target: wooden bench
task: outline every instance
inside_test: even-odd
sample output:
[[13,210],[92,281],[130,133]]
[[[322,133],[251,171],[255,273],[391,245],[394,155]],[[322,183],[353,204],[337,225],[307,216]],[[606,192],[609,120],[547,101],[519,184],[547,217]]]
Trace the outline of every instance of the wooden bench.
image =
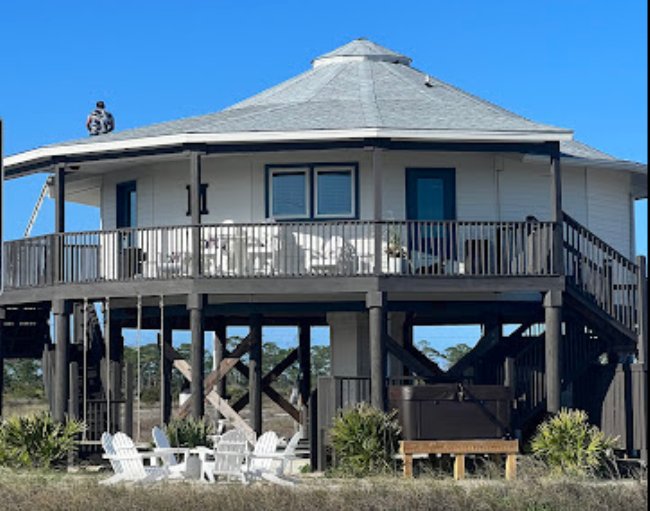
[[400,442],[400,452],[403,456],[404,466],[403,471],[405,477],[409,478],[413,476],[413,456],[419,454],[444,454],[455,455],[454,468],[454,480],[465,479],[465,456],[469,454],[484,454],[497,455],[502,454],[506,455],[506,471],[505,476],[507,480],[514,480],[516,476],[516,456],[519,451],[519,445],[518,440],[447,440],[441,441],[412,440]]

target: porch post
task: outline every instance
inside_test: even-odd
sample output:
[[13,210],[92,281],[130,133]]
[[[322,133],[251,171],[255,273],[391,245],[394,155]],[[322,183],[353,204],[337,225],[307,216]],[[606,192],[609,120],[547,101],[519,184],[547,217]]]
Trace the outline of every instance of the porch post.
[[379,275],[382,271],[382,250],[383,246],[381,221],[383,216],[382,177],[382,164],[381,160],[382,152],[381,148],[372,147],[372,165],[373,187],[373,221],[375,222],[374,229],[374,273]]
[[[161,359],[161,380],[160,391],[161,413],[161,424],[168,424],[171,417],[172,409],[171,394],[172,362],[166,355],[166,347],[173,347],[173,329],[168,317],[164,319],[162,330],[162,337],[160,340],[160,345],[163,352]],[[164,315],[164,308],[160,313]]]
[[565,273],[564,268],[563,228],[562,184],[561,171],[561,162],[559,142],[552,145],[550,160],[551,188],[550,194],[551,200],[551,220],[554,224],[553,231],[553,268],[555,274],[563,275]]
[[189,318],[191,334],[191,375],[192,377],[190,386],[191,392],[191,414],[193,418],[198,419],[202,418],[204,414],[204,337],[203,314],[204,295],[200,294],[190,294],[188,298],[187,308],[189,309]]
[[636,263],[638,267],[637,283],[637,314],[638,332],[637,357],[638,363],[643,364],[643,368],[647,371],[648,365],[648,306],[646,256],[637,256]]
[[251,426],[258,436],[262,433],[262,388],[261,384],[262,376],[262,317],[258,314],[254,314],[250,316],[250,331],[252,339],[249,362],[249,386]]
[[193,150],[190,154],[190,210],[192,229],[192,255],[191,264],[192,276],[196,278],[201,275],[202,270],[201,265],[202,254],[201,231],[200,225],[201,221],[201,165],[202,153]]
[[378,409],[384,410],[386,405],[386,349],[386,325],[385,294],[381,292],[368,292],[366,298],[366,306],[369,312],[370,362],[370,381],[371,404]]
[[309,323],[302,321],[299,326],[299,345],[298,349],[299,357],[299,371],[300,375],[299,386],[299,393],[302,404],[302,427],[306,425],[308,414],[308,405],[311,392],[311,327]]
[[560,356],[561,350],[560,345],[562,337],[562,296],[560,292],[548,291],[544,299],[545,317],[545,363],[546,385],[547,413],[555,413],[560,410],[561,388],[561,365]]
[[53,419],[58,422],[63,422],[68,408],[69,368],[69,345],[70,339],[69,316],[65,300],[57,300],[52,302],[52,310],[54,315],[55,329],[55,362],[54,396]]
[[53,252],[53,277],[54,283],[58,283],[63,277],[63,252],[62,248],[63,244],[60,234],[65,232],[65,165],[58,165],[55,170],[55,177],[54,181],[55,189],[55,234],[57,235],[52,246]]

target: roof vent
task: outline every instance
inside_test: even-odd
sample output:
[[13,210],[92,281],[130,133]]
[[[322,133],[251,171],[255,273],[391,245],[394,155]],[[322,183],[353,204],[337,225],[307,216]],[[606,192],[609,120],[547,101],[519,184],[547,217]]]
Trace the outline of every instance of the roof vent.
[[433,80],[432,80],[431,76],[427,74],[425,77],[425,86],[429,87],[430,88],[434,86]]

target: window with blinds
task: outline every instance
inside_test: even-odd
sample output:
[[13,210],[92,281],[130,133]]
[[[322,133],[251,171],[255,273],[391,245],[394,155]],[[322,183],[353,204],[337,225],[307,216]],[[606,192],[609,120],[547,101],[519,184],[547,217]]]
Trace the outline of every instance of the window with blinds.
[[310,164],[291,166],[267,166],[267,217],[277,219],[340,219],[355,218],[357,214],[356,194],[357,164],[328,164]]

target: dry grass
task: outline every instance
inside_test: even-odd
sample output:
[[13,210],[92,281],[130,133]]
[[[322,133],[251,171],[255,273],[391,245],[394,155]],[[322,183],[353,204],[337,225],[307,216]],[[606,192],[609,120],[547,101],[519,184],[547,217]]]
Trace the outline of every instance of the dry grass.
[[631,481],[603,482],[580,482],[539,480],[508,483],[498,480],[472,480],[461,483],[425,478],[408,481],[397,478],[354,480],[339,480],[310,477],[294,488],[279,487],[266,484],[255,484],[245,487],[238,484],[221,484],[217,485],[182,483],[160,484],[145,487],[131,486],[104,487],[97,484],[99,477],[94,475],[43,473],[12,473],[0,470],[0,508],[7,511],[18,510],[128,510],[185,511],[215,509],[244,511],[251,510],[335,510],[458,510],[570,510],[639,510],[647,507],[647,484]]

